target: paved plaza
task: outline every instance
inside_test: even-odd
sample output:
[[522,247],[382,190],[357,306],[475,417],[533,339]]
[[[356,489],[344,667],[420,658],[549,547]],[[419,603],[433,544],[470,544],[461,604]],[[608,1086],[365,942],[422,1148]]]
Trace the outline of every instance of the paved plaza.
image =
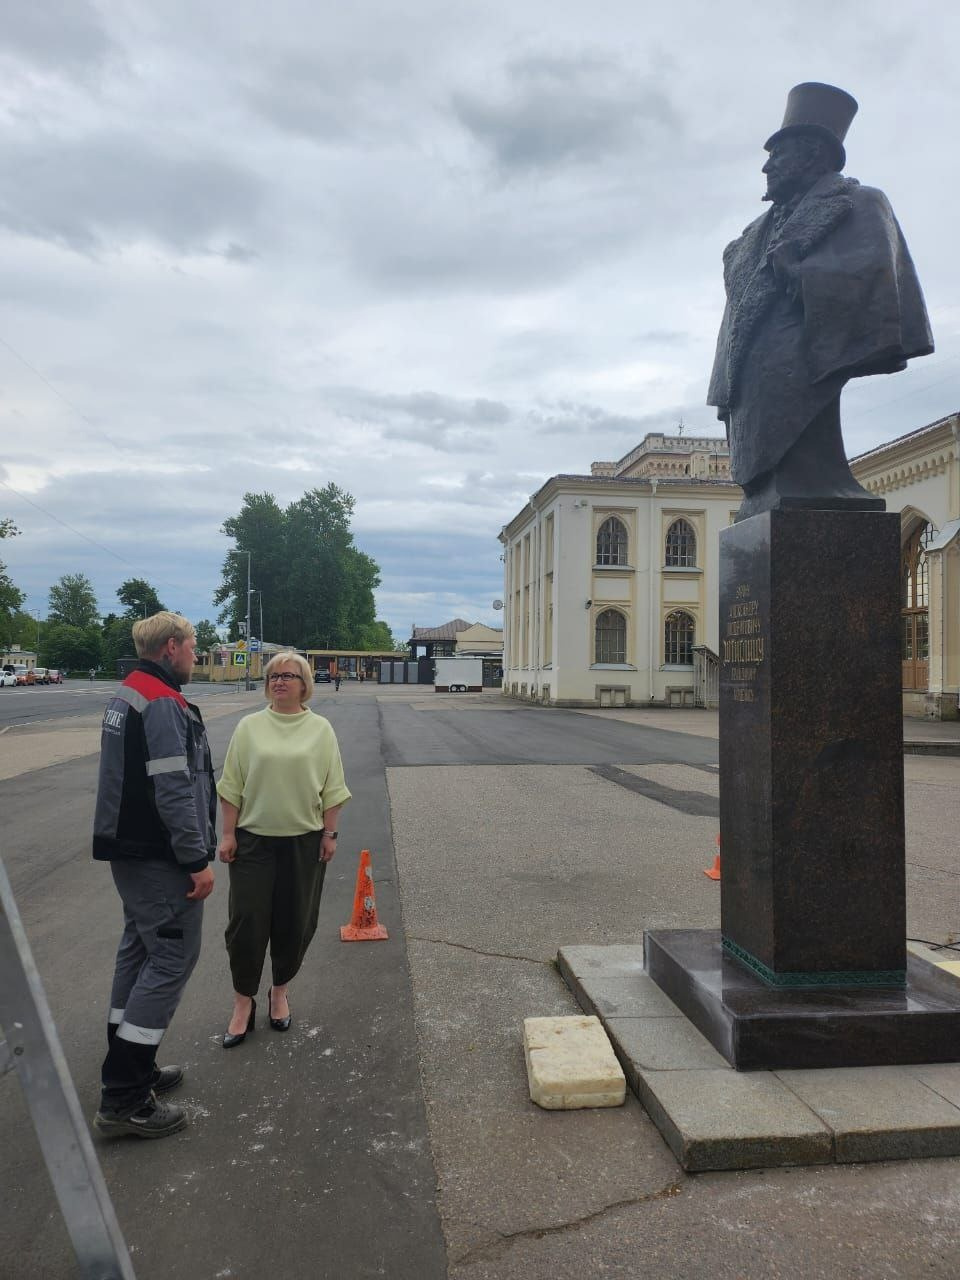
[[[579,1009],[556,964],[560,948],[638,944],[643,928],[718,927],[719,887],[703,875],[715,851],[718,778],[715,715],[695,712],[582,713],[517,705],[493,693],[449,697],[418,689],[344,685],[339,695],[322,687],[315,705],[338,729],[354,799],[344,812],[342,847],[327,879],[319,935],[290,997],[296,1024],[287,1038],[261,1030],[226,1062],[218,1044],[230,998],[222,946],[226,877],[221,874],[208,911],[203,957],[163,1050],[185,1063],[190,1128],[161,1144],[96,1144],[140,1279],[261,1277],[281,1268],[288,1277],[396,1277],[400,1280],[619,1277],[953,1277],[960,1252],[960,1159],[940,1158],[719,1173],[686,1174],[632,1093],[621,1109],[563,1112],[543,1111],[529,1101],[521,1040],[524,1017],[575,1014]],[[117,924],[112,888],[87,851],[99,710],[42,718],[0,732],[0,802],[6,818],[2,848],[83,1105],[91,1112],[102,1048],[100,1018]],[[906,759],[909,934],[938,943],[960,935],[956,832],[960,827],[960,758],[910,754]],[[7,1194],[0,1206],[0,1278],[72,1276],[69,1249],[12,1074],[0,1079],[0,1148]],[[391,934],[388,943],[341,945],[360,848],[372,849],[379,915]],[[259,695],[229,690],[204,696],[217,765],[238,716],[262,705]]]

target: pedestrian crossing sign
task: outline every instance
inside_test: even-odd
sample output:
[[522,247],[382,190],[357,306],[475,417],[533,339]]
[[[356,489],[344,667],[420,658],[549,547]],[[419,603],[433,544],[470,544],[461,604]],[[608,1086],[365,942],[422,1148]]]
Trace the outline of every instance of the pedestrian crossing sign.
[[244,651],[235,651],[233,655],[233,665],[240,667],[245,667],[247,664],[247,653]]

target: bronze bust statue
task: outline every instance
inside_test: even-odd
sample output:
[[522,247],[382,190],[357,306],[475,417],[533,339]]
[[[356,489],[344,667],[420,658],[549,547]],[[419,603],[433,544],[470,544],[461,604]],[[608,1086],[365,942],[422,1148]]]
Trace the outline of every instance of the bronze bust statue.
[[910,255],[890,205],[883,193],[842,175],[845,162],[844,139],[858,105],[843,89],[807,82],[790,90],[783,125],[765,143],[768,210],[724,250],[724,278],[727,298],[707,400],[725,424],[731,451],[731,474],[746,494],[737,519],[785,505],[835,507],[882,506],[857,483],[847,465],[840,428],[839,397],[847,379],[902,370],[908,359],[931,353],[933,343],[924,301]]

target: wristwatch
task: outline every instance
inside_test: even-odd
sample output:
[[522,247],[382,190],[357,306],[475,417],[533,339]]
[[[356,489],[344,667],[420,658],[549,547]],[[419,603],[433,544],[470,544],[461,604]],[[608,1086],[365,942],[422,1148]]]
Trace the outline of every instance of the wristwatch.
[[338,831],[334,831],[326,829],[321,829],[321,838],[327,836],[335,840],[336,840],[338,835]]

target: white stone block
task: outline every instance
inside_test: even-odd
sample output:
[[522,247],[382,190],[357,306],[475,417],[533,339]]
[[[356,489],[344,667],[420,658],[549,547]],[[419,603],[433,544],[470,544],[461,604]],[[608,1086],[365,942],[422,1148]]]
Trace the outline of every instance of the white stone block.
[[625,1077],[598,1017],[581,1015],[569,1017],[532,1017],[524,1020],[524,1047],[531,1100],[546,1109],[568,1109],[617,1106],[624,1104],[626,1088]]

